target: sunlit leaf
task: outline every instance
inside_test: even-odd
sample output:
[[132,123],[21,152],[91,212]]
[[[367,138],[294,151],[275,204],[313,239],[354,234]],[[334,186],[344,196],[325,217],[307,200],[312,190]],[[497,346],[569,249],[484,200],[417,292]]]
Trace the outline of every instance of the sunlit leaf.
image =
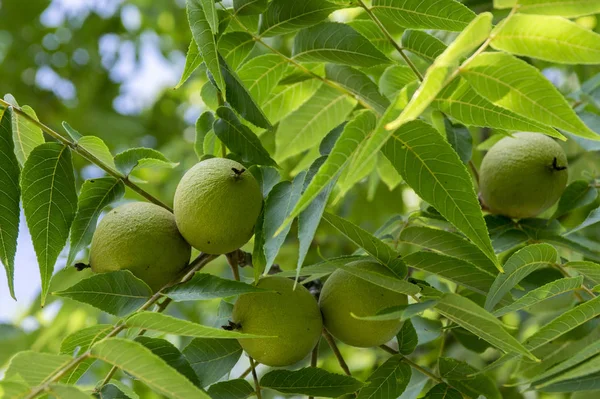
[[260,381],[260,385],[283,393],[298,394],[314,396],[336,398],[345,394],[355,392],[365,384],[349,376],[331,373],[322,369],[313,367],[308,367],[296,371],[286,370],[273,370],[263,376]]
[[179,164],[170,161],[159,151],[149,148],[139,148],[131,148],[119,153],[114,157],[114,161],[118,170],[126,176],[128,176],[135,168],[173,168]]
[[31,387],[35,387],[43,382],[65,366],[72,360],[71,356],[47,353],[41,353],[27,350],[16,354],[11,360],[5,372],[4,380],[11,381],[24,382]]
[[117,170],[113,157],[110,151],[104,141],[98,137],[94,136],[83,136],[77,140],[77,146],[83,149],[99,160],[105,165],[109,167],[114,170]]
[[321,85],[320,81],[316,79],[309,79],[295,83],[277,87],[274,90],[269,99],[262,104],[263,111],[268,118],[273,124],[278,122],[300,107],[306,101],[314,95]]
[[332,64],[326,64],[325,69],[327,78],[338,83],[354,94],[365,103],[372,108],[379,114],[383,114],[391,102],[380,93],[376,83],[372,81],[369,77],[362,72],[354,68],[348,66]]
[[387,68],[382,75],[379,82],[380,91],[389,99],[392,100],[396,99],[401,90],[410,83],[417,81],[417,77],[413,71],[408,66],[394,65]]
[[192,74],[200,65],[204,61],[200,53],[197,45],[194,39],[192,39],[189,45],[186,56],[186,60],[183,72],[181,77],[179,81],[175,87],[176,90],[183,85],[189,78]]
[[224,298],[252,292],[265,292],[265,290],[256,287],[242,282],[225,279],[206,273],[196,273],[192,279],[185,283],[173,286],[163,291],[165,295],[176,301],[181,301],[204,300],[219,298]]
[[275,54],[266,54],[251,59],[242,66],[238,72],[239,77],[251,95],[258,104],[262,104],[269,98],[271,93],[282,77],[288,66],[287,60]]
[[233,7],[237,15],[253,15],[262,13],[267,7],[268,0],[233,0]]
[[431,62],[433,62],[437,57],[443,53],[447,46],[441,41],[435,37],[425,32],[418,30],[406,30],[402,36],[401,44],[403,48]]
[[54,399],[91,399],[95,398],[91,394],[83,392],[80,388],[72,385],[56,384],[50,384],[49,391]]
[[419,29],[435,29],[455,31],[461,31],[476,16],[471,10],[457,1],[451,0],[430,0],[426,1],[418,0],[373,0],[372,5],[372,10],[374,14],[385,22],[390,21],[394,23],[408,28]]
[[374,21],[366,19],[355,19],[346,23],[351,26],[355,30],[370,41],[375,47],[385,54],[392,52],[394,48],[389,39],[382,31],[378,25]]
[[[114,326],[106,324],[99,324],[79,330],[66,337],[62,342],[60,348],[60,353],[73,356],[84,353],[97,342],[107,336]],[[83,374],[90,368],[94,361],[93,359],[87,359],[71,370],[63,380],[66,383],[72,384],[76,383]]]
[[300,2],[292,2],[285,0],[272,0],[267,9],[262,16],[259,28],[259,34],[265,37],[274,36],[296,31],[304,27],[313,25],[324,20],[332,12],[339,7],[335,4],[321,0],[307,0]]
[[[11,117],[12,125],[12,132],[15,149],[15,154],[17,159],[21,165],[24,165],[32,150],[44,142],[44,137],[41,128],[31,121],[26,117],[12,108],[10,108],[5,112]],[[35,111],[30,107],[26,105],[21,108],[21,110],[32,118],[38,120]]]
[[[576,2],[561,0],[519,0],[519,13],[545,15],[557,15],[570,18],[593,14],[600,13],[600,2],[597,0],[577,0]],[[517,0],[494,0],[494,8],[512,8],[517,2]]]
[[226,62],[233,70],[237,70],[243,63],[255,46],[254,38],[248,32],[242,32],[236,31],[234,32],[228,32],[221,36],[218,42],[218,48],[220,55],[224,58]]
[[163,359],[167,364],[183,375],[195,385],[201,387],[198,379],[187,358],[181,353],[177,347],[170,342],[164,339],[141,336],[135,338],[136,342],[140,343],[150,350],[156,355]]

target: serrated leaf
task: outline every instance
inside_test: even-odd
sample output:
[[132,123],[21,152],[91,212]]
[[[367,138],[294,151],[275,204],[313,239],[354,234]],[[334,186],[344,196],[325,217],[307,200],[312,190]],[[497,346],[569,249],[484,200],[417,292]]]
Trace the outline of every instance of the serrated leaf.
[[215,37],[209,20],[201,2],[209,1],[211,0],[186,0],[188,22],[191,30],[193,38],[197,45],[200,53],[215,81],[217,86],[221,91],[225,91],[225,83],[223,79]]
[[600,343],[596,342],[593,342],[575,353],[570,353],[569,358],[562,362],[550,368],[542,374],[536,376],[534,381],[531,382],[535,384],[544,380],[551,376],[556,375],[577,365],[597,355],[600,351]]
[[338,174],[347,164],[350,157],[356,153],[359,144],[375,128],[376,122],[376,116],[371,112],[366,110],[360,112],[348,123],[344,127],[340,136],[336,141],[333,148],[325,161],[308,185],[288,218],[284,221],[283,225],[287,225],[315,199],[323,189],[335,179]]
[[379,81],[379,85],[381,93],[391,100],[395,100],[402,89],[410,83],[417,81],[417,77],[413,71],[409,67],[400,65],[392,65],[385,70]]
[[[477,374],[478,370],[466,363],[452,358],[440,358],[438,364],[441,376],[447,379],[450,384],[455,388],[470,397],[478,397],[482,395],[488,399],[501,399],[502,397],[494,381],[488,376],[481,374]],[[471,375],[476,374],[475,377]]]
[[423,251],[420,251],[407,255],[403,259],[408,266],[434,274],[438,275],[460,285],[470,289],[475,292],[486,295],[494,280],[493,276],[476,267],[472,264],[462,259],[444,255],[439,253]]
[[489,259],[499,268],[491,243],[470,175],[462,162],[446,140],[434,129],[422,121],[417,120],[406,124],[394,132],[391,138],[383,148],[383,152],[406,182],[423,199],[434,206],[436,210],[465,235],[486,254]]
[[487,12],[478,15],[437,58],[427,71],[421,84],[398,118],[386,125],[386,130],[392,130],[397,128],[410,121],[414,120],[420,116],[442,90],[454,77],[456,73],[460,59],[468,55],[489,37],[492,21],[492,13]]
[[391,61],[363,36],[348,25],[334,22],[325,22],[315,26],[303,29],[295,37],[293,49],[293,59],[302,62],[327,62],[366,67],[389,63]]
[[480,95],[497,105],[510,110],[527,118],[535,120],[543,124],[563,129],[576,135],[592,139],[599,140],[600,136],[587,127],[578,117],[555,87],[541,74],[539,70],[525,62],[505,53],[480,53],[470,62],[461,68],[461,74]]
[[533,244],[523,248],[512,255],[504,264],[504,273],[498,274],[486,298],[485,309],[491,312],[501,299],[524,278],[533,272],[541,268],[553,265],[557,261],[558,254],[555,248],[547,244]]
[[21,399],[25,397],[29,392],[29,388],[24,384],[17,382],[2,380],[4,381],[0,381],[0,397],[7,399]]
[[219,21],[214,0],[197,0],[199,1],[204,12],[208,23],[210,26],[212,33],[216,35],[218,33]]
[[151,290],[146,283],[136,277],[129,270],[121,270],[113,272],[96,274],[79,282],[65,290],[52,293],[55,295],[68,298],[88,304],[113,315],[122,316],[126,315],[136,310],[140,307],[149,299],[152,294]]
[[58,143],[50,142],[39,145],[30,153],[22,171],[21,182],[23,206],[26,219],[31,235],[39,266],[42,286],[41,301],[43,306],[47,294],[56,261],[67,240],[70,227],[76,212],[77,204],[77,198],[70,149]]
[[[575,2],[560,0],[519,0],[519,13],[545,15],[557,15],[565,17],[572,18],[593,14],[600,13],[600,2],[597,0],[578,0]],[[494,0],[494,8],[511,8],[516,4],[517,0]]]
[[254,38],[248,32],[242,32],[236,31],[234,32],[227,32],[221,36],[218,42],[218,50],[220,54],[225,60],[227,64],[234,70],[237,70],[243,63],[255,46]]
[[536,357],[527,350],[524,346],[505,330],[501,322],[483,308],[468,299],[456,294],[445,294],[434,307],[440,313],[457,324],[501,350],[508,353],[518,353],[536,361]]
[[417,315],[434,306],[437,301],[433,300],[428,300],[408,305],[395,306],[381,310],[375,316],[358,316],[354,315],[353,317],[362,320],[407,320]]
[[367,380],[368,385],[362,388],[358,394],[357,399],[381,399],[396,398],[404,392],[411,378],[412,373],[410,366],[403,361],[403,356],[399,355],[395,355],[388,359],[371,374]]
[[[12,125],[12,131],[15,155],[20,164],[24,165],[27,159],[34,148],[44,143],[44,138],[42,130],[35,124],[24,116],[17,112],[11,107],[5,112],[11,117]],[[20,108],[25,113],[34,119],[38,121],[35,111],[30,107],[26,105]]]
[[414,296],[420,292],[420,288],[416,285],[401,279],[372,271],[345,266],[342,266],[341,269],[354,276],[391,291],[398,293]]
[[489,43],[493,48],[523,56],[527,56],[561,64],[600,64],[600,35],[574,22],[559,16],[548,16],[516,14],[500,23],[493,33],[493,40]]
[[253,256],[254,275],[256,282],[262,273],[266,274],[270,269],[292,225],[282,226],[283,222],[290,213],[298,200],[304,185],[304,181],[306,173],[302,172],[296,176],[292,182],[288,181],[283,181],[275,185],[265,200],[265,203],[255,230],[255,238]]
[[401,259],[399,254],[386,244],[373,235],[350,222],[333,214],[326,212],[323,217],[323,219],[355,244],[365,250],[369,255],[373,256],[376,260],[390,269],[397,277],[402,278],[406,276],[407,270],[405,263]]
[[117,170],[113,157],[110,151],[102,139],[94,136],[82,136],[77,142],[77,146],[82,148],[91,154],[99,160],[104,164],[114,170]]
[[541,391],[546,392],[564,392],[569,393],[583,391],[590,391],[594,392],[600,389],[600,373],[596,373],[590,375],[561,382],[542,388]]
[[384,54],[388,54],[394,50],[393,46],[388,38],[374,21],[366,19],[355,19],[346,23],[359,33],[366,38],[378,49]]
[[77,212],[73,221],[70,236],[70,245],[67,266],[71,265],[79,251],[88,246],[95,230],[98,218],[104,208],[113,202],[122,198],[125,192],[125,188],[123,182],[119,179],[111,177],[102,177],[104,178],[91,179],[84,181],[78,200]]
[[313,147],[314,143],[319,141],[332,129],[344,121],[357,102],[343,93],[327,85],[322,85],[316,93],[295,111],[282,120],[276,135],[276,160],[281,161]]
[[264,103],[283,76],[288,67],[287,60],[275,54],[266,54],[251,59],[242,66],[238,73],[240,79],[256,102],[260,104]]
[[94,396],[84,392],[79,388],[75,386],[71,385],[57,384],[50,384],[49,389],[48,389],[53,398],[58,399],[93,399]]
[[288,370],[273,370],[263,376],[260,381],[261,387],[270,388],[282,393],[299,394],[303,395],[336,398],[345,394],[355,392],[365,384],[349,376],[331,373],[319,368],[311,367],[307,367],[302,369],[294,371]]
[[236,15],[253,15],[260,14],[266,10],[268,4],[268,0],[233,0],[233,8],[235,11]]
[[267,336],[248,334],[209,327],[181,319],[155,312],[144,311],[133,314],[124,322],[128,328],[138,328],[170,334],[200,338],[213,338],[218,339],[241,338],[270,338]]
[[195,385],[201,387],[198,379],[187,358],[170,342],[164,339],[147,337],[145,336],[139,336],[134,339],[135,341],[143,345],[166,362],[170,366],[181,374],[183,375]]
[[196,69],[202,64],[203,60],[198,47],[194,39],[192,38],[188,47],[186,57],[185,64],[180,80],[174,88],[177,89],[181,87],[189,78]]
[[242,282],[222,278],[206,273],[196,273],[192,279],[185,283],[170,287],[163,291],[166,296],[176,301],[187,301],[206,300],[218,298],[225,298],[253,292],[267,292],[264,290]]
[[326,19],[329,14],[340,7],[335,4],[321,0],[307,0],[300,2],[290,2],[286,0],[272,0],[267,9],[262,16],[259,27],[259,34],[264,37],[275,36],[296,31],[301,28],[313,25]]
[[418,344],[418,336],[416,331],[410,319],[403,322],[402,327],[396,336],[398,343],[398,350],[400,354],[406,355],[410,355],[414,351]]
[[564,264],[563,266],[569,268],[576,270],[577,272],[593,282],[595,284],[600,284],[600,264],[588,261],[571,261]]
[[452,388],[448,385],[444,383],[439,383],[429,390],[423,399],[461,399],[463,398],[462,394],[458,391]]
[[208,392],[212,399],[244,399],[255,393],[254,389],[249,382],[243,379],[232,379],[234,380],[225,381],[214,384],[209,387]]
[[131,148],[117,154],[113,159],[118,170],[126,176],[129,176],[132,171],[137,168],[173,168],[179,164],[170,161],[159,151],[149,148],[144,148],[140,147],[138,148]]
[[332,64],[325,64],[326,78],[339,84],[351,92],[364,103],[366,104],[379,114],[383,114],[391,102],[380,93],[376,83],[371,80],[366,74],[354,68],[348,66]]
[[574,290],[581,287],[584,278],[580,275],[579,277],[565,278],[553,281],[540,287],[528,292],[520,298],[511,304],[492,312],[496,317],[500,317],[510,312],[526,309],[535,305],[540,302]]
[[314,95],[321,85],[320,81],[316,79],[310,79],[283,86],[276,87],[270,97],[262,106],[264,113],[272,123],[276,123],[297,109],[310,98]]
[[[72,356],[80,355],[84,353],[97,342],[106,337],[110,331],[114,329],[114,326],[107,324],[99,324],[82,329],[69,335],[61,342],[60,353]],[[68,384],[75,384],[84,373],[90,368],[94,361],[93,359],[86,359],[68,373],[62,381]]]
[[196,338],[189,343],[182,352],[189,361],[197,376],[202,387],[212,384],[217,381],[231,370],[238,361],[243,351],[237,340],[231,339],[206,339]]
[[139,343],[121,338],[110,338],[96,344],[92,349],[92,356],[120,368],[145,384],[155,392],[174,399],[195,398],[211,399],[205,392],[195,386],[184,376],[172,368],[161,358]]
[[217,111],[218,119],[214,120],[213,129],[216,135],[234,154],[238,155],[244,163],[271,166],[277,165],[263,146],[259,138],[246,126],[241,123],[233,111],[227,107],[219,107]]
[[16,354],[10,361],[6,370],[4,377],[5,381],[25,382],[30,388],[39,385],[73,360],[71,356],[47,353],[41,353],[28,350]]
[[399,239],[402,241],[438,252],[453,257],[458,258],[471,264],[492,276],[496,276],[497,270],[494,264],[481,250],[461,236],[455,233],[444,230],[421,226],[409,226],[401,231]]
[[458,2],[453,0],[430,0],[426,1],[418,0],[373,0],[371,9],[375,15],[385,23],[389,21],[407,28],[420,29],[435,29],[455,31],[462,31],[475,16],[475,15],[470,9]]
[[252,166],[249,170],[252,174],[259,184],[264,199],[268,195],[272,189],[281,179],[279,172],[276,168],[272,167],[264,166]]
[[204,155],[204,140],[208,133],[212,131],[213,124],[215,119],[213,113],[209,111],[205,111],[200,115],[196,121],[195,126],[195,136],[194,149],[199,159]]
[[256,126],[261,127],[266,129],[271,128],[271,124],[260,107],[236,74],[226,63],[224,57],[219,57],[221,65],[221,69],[225,83],[225,96],[229,104],[244,118]]
[[19,205],[21,192],[19,183],[20,175],[20,168],[17,157],[15,155],[15,149],[13,141],[12,123],[11,118],[12,106],[0,113],[0,163],[2,166],[0,174],[0,205],[2,212],[0,218],[0,261],[4,266],[6,273],[10,295],[16,300],[14,289],[14,263],[17,246],[17,241],[19,229],[20,213],[20,209]]
[[595,187],[591,186],[589,182],[585,180],[576,180],[569,184],[561,196],[556,210],[550,219],[555,219],[574,210],[590,204],[598,197],[598,191]]
[[455,84],[450,84],[443,90],[433,102],[432,106],[450,116],[460,122],[468,126],[488,127],[511,131],[526,131],[543,133],[560,139],[565,141],[565,137],[554,129],[550,127],[524,117],[494,104],[478,94],[465,80],[460,80]]
[[425,32],[417,30],[407,30],[403,33],[401,41],[403,49],[405,49],[415,54],[428,61],[433,62],[438,56],[442,54],[447,47],[442,41],[431,35]]

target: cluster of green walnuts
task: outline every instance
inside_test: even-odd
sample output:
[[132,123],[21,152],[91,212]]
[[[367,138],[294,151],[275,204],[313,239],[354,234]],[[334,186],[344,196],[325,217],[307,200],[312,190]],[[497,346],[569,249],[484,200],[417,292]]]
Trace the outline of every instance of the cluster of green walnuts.
[[[238,249],[252,238],[255,223],[262,209],[262,192],[256,180],[240,163],[224,158],[212,158],[198,163],[184,175],[176,190],[173,213],[154,204],[135,202],[115,208],[103,218],[93,237],[90,255],[90,266],[95,273],[127,269],[156,291],[174,279],[188,264],[192,247],[208,254],[226,254]],[[256,285],[266,291],[241,295],[234,305],[231,326],[241,332],[269,337],[240,339],[240,343],[246,352],[258,362],[271,366],[288,366],[305,358],[316,345],[324,328],[343,343],[358,347],[373,347],[386,343],[400,331],[403,322],[396,320],[368,320],[363,317],[374,315],[384,309],[408,304],[406,296],[380,287],[342,269],[338,269],[327,278],[318,301],[305,287],[288,278],[273,276],[262,278]],[[553,139],[538,133],[518,133],[497,142],[485,156],[481,166],[479,187],[482,205],[488,211],[517,219],[536,216],[550,207],[560,198],[568,179],[566,154]],[[351,268],[364,269],[384,275],[393,276],[389,268],[370,260],[362,260],[347,264]]]

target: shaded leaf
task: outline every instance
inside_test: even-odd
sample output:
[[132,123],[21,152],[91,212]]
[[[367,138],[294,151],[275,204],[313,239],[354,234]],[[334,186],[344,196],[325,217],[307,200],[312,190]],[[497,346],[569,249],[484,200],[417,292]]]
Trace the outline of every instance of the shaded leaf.
[[381,399],[396,398],[402,394],[406,388],[411,378],[412,373],[410,366],[403,361],[403,356],[396,355],[391,357],[387,360],[372,373],[367,380],[368,385],[362,388],[358,394],[357,399]]
[[366,38],[378,49],[383,53],[387,54],[395,50],[393,46],[388,38],[374,21],[367,19],[355,19],[346,23],[359,33]]
[[191,280],[185,283],[173,286],[164,290],[164,294],[175,301],[185,301],[206,300],[218,298],[223,298],[240,295],[245,293],[258,292],[267,292],[264,290],[242,282],[222,278],[206,273],[196,273]]
[[571,353],[568,359],[563,362],[558,364],[539,375],[538,374],[533,382],[533,385],[553,375],[556,375],[565,371],[597,355],[600,351],[600,343],[594,342],[583,348],[579,351],[575,353]]
[[564,264],[563,266],[569,268],[576,270],[577,272],[593,282],[595,284],[600,284],[600,264],[588,261],[571,261]]
[[461,399],[463,398],[462,394],[458,391],[452,388],[448,385],[444,383],[439,383],[429,390],[424,398],[425,399]]
[[268,0],[233,0],[233,7],[237,15],[251,15],[260,14],[267,8]]
[[420,289],[417,285],[411,283],[404,280],[368,270],[345,266],[340,267],[345,271],[354,276],[391,291],[408,295],[413,296],[419,293]]
[[249,170],[260,185],[264,199],[272,189],[281,179],[281,177],[277,169],[273,167],[257,166],[252,166]]
[[204,155],[204,142],[205,138],[212,129],[214,121],[214,114],[209,111],[204,111],[198,118],[195,124],[195,138],[194,149],[199,159]]
[[569,184],[562,194],[558,204],[558,206],[551,219],[557,218],[576,209],[588,205],[594,201],[598,195],[598,191],[595,187],[591,186],[589,182],[585,180],[576,180]]
[[201,387],[198,379],[194,371],[191,367],[189,362],[183,354],[170,342],[164,339],[147,337],[143,336],[138,336],[134,340],[143,345],[166,362],[170,366],[181,374],[183,375],[195,385]]
[[104,141],[98,137],[94,136],[83,136],[77,140],[77,146],[83,149],[95,157],[99,160],[105,165],[116,171],[117,169],[111,153]]
[[329,14],[339,7],[335,4],[321,0],[307,0],[300,2],[290,2],[286,0],[272,0],[267,9],[262,16],[259,27],[259,34],[264,37],[274,36],[296,31],[301,28],[313,25],[326,19]]
[[[447,379],[454,388],[471,397],[478,397],[482,395],[488,399],[501,399],[502,397],[494,381],[489,377],[483,374],[477,374],[478,370],[464,362],[449,358],[440,358],[438,363],[441,376]],[[476,376],[468,377],[474,374]]]
[[55,399],[90,399],[95,398],[89,394],[84,392],[79,388],[75,386],[70,385],[56,384],[50,384],[49,389],[50,392]]
[[294,371],[286,370],[273,370],[263,376],[259,382],[262,387],[269,388],[284,393],[290,393],[314,396],[336,398],[344,394],[355,392],[363,386],[363,383],[349,376],[331,373],[319,368],[311,367],[307,367],[302,369]]
[[224,381],[211,385],[207,391],[212,399],[244,399],[254,394],[254,388],[250,384],[250,383],[243,379],[232,379],[234,380]]
[[189,343],[182,352],[189,361],[197,376],[202,387],[212,384],[217,381],[231,370],[238,361],[242,353],[242,349],[237,340],[229,339],[208,339],[196,338]]
[[410,319],[403,322],[402,327],[396,336],[398,343],[398,350],[400,354],[406,355],[410,355],[415,349],[418,344],[418,336],[416,331]]

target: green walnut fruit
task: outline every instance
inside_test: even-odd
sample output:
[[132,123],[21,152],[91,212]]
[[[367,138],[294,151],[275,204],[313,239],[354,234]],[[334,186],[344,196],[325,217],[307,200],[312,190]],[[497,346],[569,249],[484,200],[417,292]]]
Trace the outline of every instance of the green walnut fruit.
[[[383,321],[360,320],[352,316],[352,314],[360,317],[376,315],[381,310],[392,307],[406,305],[407,301],[406,295],[391,291],[357,277],[342,269],[337,269],[327,280],[322,289],[320,297],[320,305],[323,316],[325,328],[335,337],[346,344],[358,347],[372,347],[381,345],[392,339],[399,331],[402,326],[402,322],[397,320]],[[385,275],[393,276],[392,272],[384,266],[372,261],[358,261],[347,264],[348,267],[376,272]]]
[[306,288],[298,284],[294,291],[294,281],[283,277],[267,277],[259,281],[257,287],[273,292],[243,294],[239,297],[234,306],[232,317],[239,331],[246,333],[277,337],[275,338],[249,338],[239,339],[240,344],[247,353],[258,362],[270,366],[287,366],[295,363],[306,357],[316,345],[322,332],[323,325],[321,313],[316,300]]
[[255,224],[260,213],[262,205],[262,192],[258,183],[249,171],[245,170],[244,166],[232,160],[224,158],[212,158],[200,162],[190,169],[183,177],[177,187],[174,200],[174,212],[178,228],[183,236],[192,246],[201,251],[210,254],[223,254],[231,252],[239,248],[249,241],[253,234]]
[[568,176],[566,154],[554,140],[547,136],[537,133],[517,133],[510,137],[505,137],[495,144],[485,156],[482,162],[480,172],[480,198],[484,206],[492,213],[503,215],[517,219],[534,217],[551,207],[560,197],[566,187]]
[[150,203],[140,202],[134,202],[117,207],[112,210],[102,219],[93,236],[90,253],[90,266],[94,272],[99,273],[115,271],[127,269],[144,281],[155,291],[172,281],[189,262],[191,252],[191,248],[178,231],[173,214],[164,208]]

